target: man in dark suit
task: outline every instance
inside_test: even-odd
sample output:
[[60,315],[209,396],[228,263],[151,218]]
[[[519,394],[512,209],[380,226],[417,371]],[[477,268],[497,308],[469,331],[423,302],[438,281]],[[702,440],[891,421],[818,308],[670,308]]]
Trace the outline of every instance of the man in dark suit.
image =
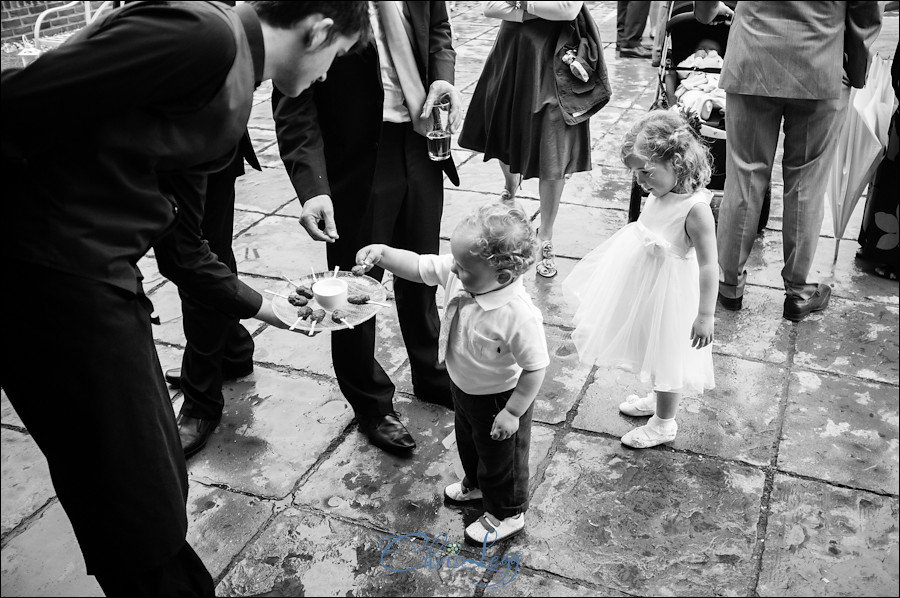
[[[868,50],[881,28],[881,10],[878,2],[852,1],[761,2],[745,0],[736,4],[719,85],[726,91],[726,127],[728,134],[724,199],[718,218],[719,302],[726,310],[740,310],[747,276],[744,268],[757,235],[757,225],[770,178],[783,120],[784,138],[783,172],[784,180],[783,220],[784,266],[781,273],[785,290],[783,318],[796,322],[827,307],[831,292],[830,286],[808,281],[823,219],[825,188],[847,105],[850,87],[864,88],[869,60]],[[696,1],[695,16],[706,24],[718,14],[731,12],[722,2]]]
[[[371,16],[374,39],[359,52],[336,61],[326,80],[315,85],[295,100],[273,92],[274,116],[281,155],[303,208],[301,223],[313,239],[327,242],[328,267],[353,268],[357,250],[367,243],[383,243],[421,253],[437,253],[443,204],[442,176],[445,172],[455,185],[459,181],[452,159],[436,162],[429,160],[424,135],[429,126],[430,107],[446,94],[451,102],[450,119],[454,128],[460,117],[461,97],[453,86],[455,59],[445,1],[427,2],[377,2]],[[416,444],[395,413],[393,406],[394,385],[374,356],[376,328],[374,318],[353,329],[332,333],[332,362],[340,388],[354,410],[361,427],[374,445],[398,454],[409,454]],[[402,334],[409,355],[414,391],[419,399],[451,407],[449,380],[444,366],[437,361],[437,343],[440,326],[434,288],[394,278],[394,290]],[[376,268],[368,273],[380,280],[384,271]]]
[[28,68],[2,71],[2,160],[6,186],[2,220],[3,277],[8,289],[2,300],[6,338],[16,345],[1,362],[0,385],[46,458],[57,496],[71,522],[88,570],[107,595],[152,596],[214,595],[214,581],[186,539],[188,479],[175,421],[150,328],[152,306],[143,292],[138,262],[153,245],[160,272],[195,297],[234,318],[255,318],[285,329],[266,299],[242,282],[211,253],[199,234],[207,176],[228,164],[248,123],[255,86],[269,78],[285,95],[294,96],[324,75],[334,58],[368,34],[365,2],[252,2],[230,9],[213,2],[141,2],[105,13],[59,48],[38,58]]

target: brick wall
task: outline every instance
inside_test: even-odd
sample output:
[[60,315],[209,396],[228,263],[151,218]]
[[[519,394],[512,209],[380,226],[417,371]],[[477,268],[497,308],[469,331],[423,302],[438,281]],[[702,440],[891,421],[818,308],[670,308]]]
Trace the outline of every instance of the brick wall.
[[[4,1],[0,2],[2,10],[2,41],[21,41],[23,34],[28,40],[33,40],[34,34],[34,24],[40,14],[46,9],[67,4],[63,1]],[[41,35],[52,35],[82,27],[85,23],[83,2],[77,6],[55,13],[43,21],[41,29]],[[92,6],[92,13],[103,3],[99,1],[90,2]]]

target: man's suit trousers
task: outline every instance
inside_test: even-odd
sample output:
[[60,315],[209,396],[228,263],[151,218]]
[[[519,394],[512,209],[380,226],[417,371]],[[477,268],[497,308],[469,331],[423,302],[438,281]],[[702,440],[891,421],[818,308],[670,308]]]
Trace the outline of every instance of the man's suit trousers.
[[757,225],[766,189],[769,184],[782,120],[784,124],[784,154],[782,163],[784,180],[783,225],[784,266],[782,276],[787,294],[807,299],[815,292],[817,285],[807,280],[815,254],[824,213],[824,195],[827,177],[832,165],[842,119],[848,103],[849,88],[845,87],[840,98],[828,100],[805,100],[744,95],[727,93],[726,128],[727,132],[726,177],[723,202],[719,212],[717,238],[720,273],[718,290],[727,298],[742,297],[746,280],[745,266],[757,235]]
[[[254,343],[251,336],[238,319],[231,318],[197,301],[184,291],[179,291],[182,302],[183,327],[186,341],[182,362],[181,385],[185,398],[181,411],[185,416],[214,420],[221,416],[224,405],[222,390],[223,372],[243,371],[252,366]],[[237,273],[236,262],[232,249],[235,194],[234,186],[237,174],[233,168],[209,175],[201,231],[211,250],[232,272]]]
[[[343,243],[347,248],[341,252],[329,245],[329,268],[339,265],[345,270],[355,265],[355,253],[367,243],[382,243],[419,253],[439,253],[440,225],[443,207],[443,174],[440,163],[429,160],[424,138],[413,131],[409,123],[384,123],[378,149],[376,168],[368,210],[361,223],[359,244]],[[414,393],[422,400],[451,405],[449,379],[445,367],[437,363],[437,346],[440,324],[435,297],[436,288],[394,277],[393,284],[400,327],[409,358]],[[393,412],[394,385],[375,357],[376,320],[373,318],[353,329],[332,333],[332,354],[334,370],[341,390],[360,418],[369,419]],[[382,268],[373,268],[368,274],[379,281],[383,275]]]
[[[185,505],[188,489],[186,469],[170,398],[160,367],[150,323],[152,307],[146,297],[104,283],[28,264],[13,262],[5,266],[6,281],[13,288],[28,290],[28,308],[36,317],[8,317],[6,332],[16,345],[4,358],[0,383],[32,438],[45,455],[56,494],[71,523],[89,574],[96,575],[105,589],[109,583],[128,595],[150,595],[158,588],[180,588],[184,595],[211,594],[213,580],[185,541],[187,526]],[[7,292],[1,305],[8,315],[21,308]],[[163,581],[155,571],[178,577]]]

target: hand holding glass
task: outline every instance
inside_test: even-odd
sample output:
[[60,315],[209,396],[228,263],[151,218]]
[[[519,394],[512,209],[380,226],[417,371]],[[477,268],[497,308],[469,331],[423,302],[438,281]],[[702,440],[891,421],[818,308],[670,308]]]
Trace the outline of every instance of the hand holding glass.
[[450,146],[451,134],[449,130],[449,114],[450,104],[448,96],[444,96],[432,109],[432,129],[426,133],[427,145],[430,159],[434,161],[441,161],[450,157]]

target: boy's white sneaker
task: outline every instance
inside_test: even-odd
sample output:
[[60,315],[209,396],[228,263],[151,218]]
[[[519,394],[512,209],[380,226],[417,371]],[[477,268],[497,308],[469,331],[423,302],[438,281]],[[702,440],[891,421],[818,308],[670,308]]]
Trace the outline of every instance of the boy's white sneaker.
[[465,529],[465,537],[467,542],[478,546],[489,544],[509,538],[518,534],[524,530],[525,523],[524,512],[501,521],[486,512],[478,519]]
[[656,410],[656,399],[655,392],[651,391],[647,396],[641,397],[633,394],[628,396],[624,402],[620,403],[619,409],[623,414],[635,417],[643,417],[655,415]]
[[467,489],[463,486],[462,482],[456,482],[447,486],[444,490],[444,495],[450,502],[457,503],[465,503],[480,500],[483,498],[483,494],[481,490],[477,488]]
[[645,425],[634,429],[622,436],[621,442],[627,446],[638,449],[648,448],[669,442],[675,439],[678,427],[676,422],[673,420],[668,421],[662,426],[653,425],[653,419],[659,419],[655,417]]

